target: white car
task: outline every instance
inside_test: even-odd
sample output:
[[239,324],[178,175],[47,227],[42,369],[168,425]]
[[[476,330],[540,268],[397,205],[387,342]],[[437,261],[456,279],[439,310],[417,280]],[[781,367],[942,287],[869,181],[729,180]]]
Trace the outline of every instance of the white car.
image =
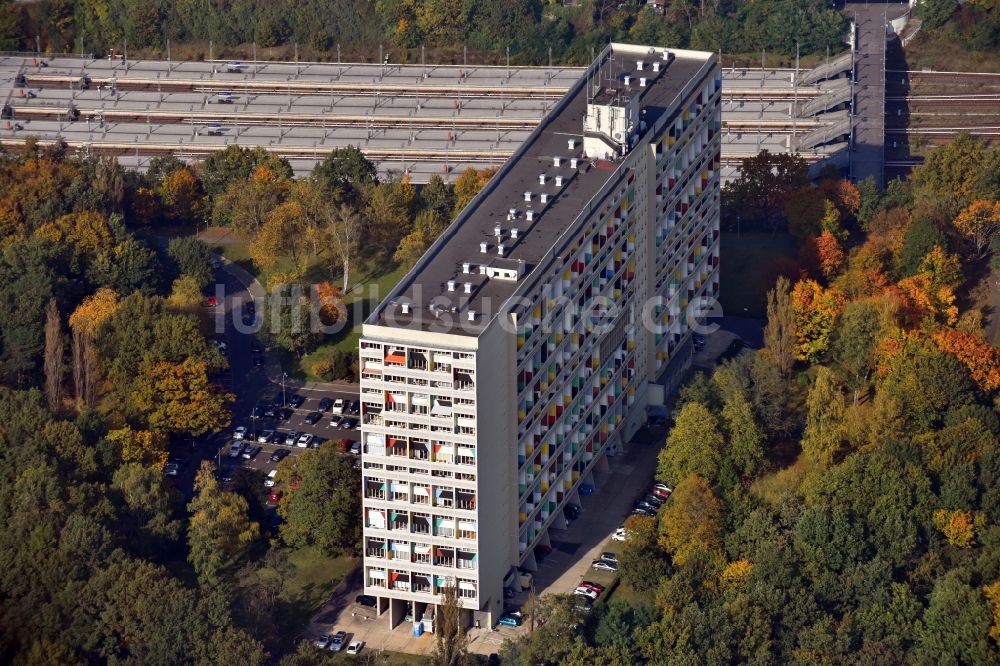
[[598,596],[597,592],[587,587],[579,586],[574,590],[574,594],[583,596],[588,598],[592,600],[596,600]]
[[360,640],[354,640],[347,646],[346,651],[347,654],[356,655],[361,651],[364,646],[364,642]]
[[233,458],[237,458],[241,455],[243,448],[243,444],[238,441],[231,444],[228,451],[228,457]]
[[242,440],[246,435],[248,429],[244,426],[239,426],[234,431],[233,438],[237,440]]
[[627,536],[626,531],[624,527],[619,527],[612,536],[612,540],[622,542],[626,540]]
[[615,572],[619,569],[616,563],[609,562],[602,559],[600,560],[596,560],[592,562],[592,568],[598,570],[602,570],[611,572]]
[[333,635],[329,644],[329,648],[331,651],[338,652],[344,648],[347,637],[346,631],[339,631]]
[[297,447],[302,448],[308,448],[311,444],[314,438],[314,435],[307,433],[302,433],[297,439],[295,443]]
[[268,488],[274,487],[276,482],[277,469],[269,471],[264,481],[264,486]]
[[258,443],[269,443],[274,436],[275,435],[274,430],[264,430],[258,435],[257,439]]
[[661,492],[668,494],[672,493],[672,489],[664,484],[662,483],[654,483],[652,488]]
[[343,414],[345,405],[345,400],[338,398],[334,402],[331,410],[333,414]]

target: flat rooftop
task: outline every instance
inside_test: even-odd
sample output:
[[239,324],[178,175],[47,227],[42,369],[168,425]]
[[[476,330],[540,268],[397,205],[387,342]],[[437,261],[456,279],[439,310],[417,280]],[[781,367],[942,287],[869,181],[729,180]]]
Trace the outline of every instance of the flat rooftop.
[[[648,47],[613,45],[603,55],[595,77],[593,68],[569,90],[563,102],[554,108],[475,200],[471,203],[370,317],[367,324],[475,336],[485,329],[520,284],[531,279],[531,273],[598,192],[612,178],[622,162],[587,161],[583,152],[583,127],[588,97],[613,87],[629,95],[641,94],[640,106],[650,127],[670,108],[681,91],[714,54],[672,50],[675,57],[664,70],[662,59],[659,72],[653,72]],[[645,87],[640,87],[635,73],[637,60],[644,60]],[[631,74],[630,85],[624,86],[624,75]],[[468,319],[469,310],[477,313],[473,322]],[[481,265],[495,276],[481,273]],[[502,228],[499,242],[495,227]],[[462,270],[467,262],[471,272]]]

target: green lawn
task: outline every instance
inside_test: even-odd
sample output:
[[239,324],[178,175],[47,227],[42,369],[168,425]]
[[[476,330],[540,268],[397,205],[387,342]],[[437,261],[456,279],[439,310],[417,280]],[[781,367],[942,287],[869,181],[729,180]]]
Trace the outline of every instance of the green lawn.
[[258,579],[276,581],[281,606],[280,619],[280,635],[297,636],[309,623],[314,615],[330,597],[336,587],[357,563],[357,559],[349,557],[332,557],[324,554],[317,547],[283,550],[266,566],[256,570],[248,579],[248,583]]
[[730,316],[764,317],[766,313],[766,293],[772,287],[777,276],[777,268],[797,261],[798,249],[796,240],[788,234],[774,234],[763,232],[745,232],[738,234],[724,231],[721,238],[720,259],[721,269],[720,300],[724,313]]
[[283,358],[283,365],[290,375],[310,380],[320,379],[311,374],[310,370],[315,363],[338,349],[353,353],[357,351],[361,332],[361,325],[375,307],[396,285],[409,269],[398,266],[390,266],[386,271],[380,274],[359,275],[356,283],[344,298],[348,320],[343,330],[330,336],[315,350],[299,359],[289,355]]

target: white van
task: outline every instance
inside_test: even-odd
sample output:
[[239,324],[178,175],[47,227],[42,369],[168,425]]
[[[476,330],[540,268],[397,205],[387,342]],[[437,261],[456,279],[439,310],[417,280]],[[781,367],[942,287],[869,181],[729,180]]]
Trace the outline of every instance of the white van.
[[265,487],[272,488],[275,484],[275,480],[277,473],[277,468],[269,472],[266,477],[264,481]]

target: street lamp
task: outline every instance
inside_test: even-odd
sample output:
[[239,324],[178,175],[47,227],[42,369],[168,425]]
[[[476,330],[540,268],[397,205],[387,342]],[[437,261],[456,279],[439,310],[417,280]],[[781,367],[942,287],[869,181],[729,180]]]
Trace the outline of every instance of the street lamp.
[[257,437],[256,426],[256,422],[257,418],[256,414],[252,413],[251,415],[253,435],[254,440],[256,441]]
[[283,409],[286,405],[285,392],[285,381],[287,377],[287,373],[283,372],[282,375],[282,405]]

